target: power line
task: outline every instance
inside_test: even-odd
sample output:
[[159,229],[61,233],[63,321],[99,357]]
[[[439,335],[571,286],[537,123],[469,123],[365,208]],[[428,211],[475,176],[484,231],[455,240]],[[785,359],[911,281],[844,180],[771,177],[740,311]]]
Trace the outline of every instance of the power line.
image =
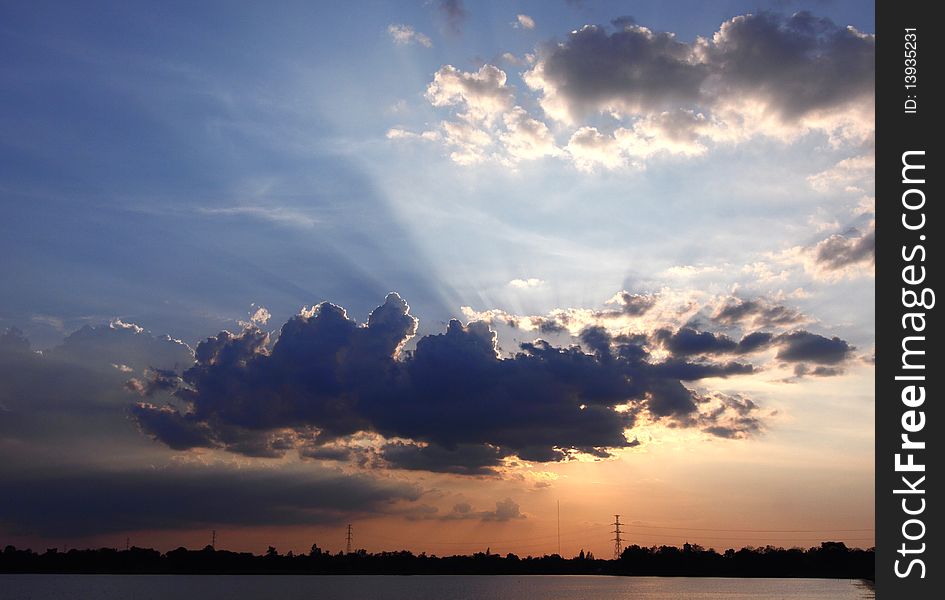
[[722,529],[706,528],[676,527],[652,525],[630,524],[626,526],[634,527],[691,531],[728,532],[770,533],[816,533],[839,532],[873,532],[874,528],[852,529],[815,529],[809,530],[799,529],[777,530],[751,529]]

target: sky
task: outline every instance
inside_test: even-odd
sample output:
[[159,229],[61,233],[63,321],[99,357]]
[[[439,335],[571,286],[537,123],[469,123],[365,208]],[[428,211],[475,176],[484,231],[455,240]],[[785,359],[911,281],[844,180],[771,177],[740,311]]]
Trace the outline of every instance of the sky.
[[216,529],[219,548],[340,551],[350,522],[357,548],[450,554],[476,551],[613,555],[613,515],[619,514],[625,543],[806,547],[828,539],[873,546],[874,162],[874,22],[871,2],[719,1],[426,2],[278,3],[0,3],[0,405],[0,542],[35,548],[92,546],[203,547]]

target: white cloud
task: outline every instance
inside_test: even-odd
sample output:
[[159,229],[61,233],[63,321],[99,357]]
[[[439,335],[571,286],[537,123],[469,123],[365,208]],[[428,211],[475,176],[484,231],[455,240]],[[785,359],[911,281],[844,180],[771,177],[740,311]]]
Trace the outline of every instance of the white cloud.
[[504,71],[491,64],[485,64],[476,72],[464,72],[448,64],[437,71],[427,89],[426,96],[434,107],[458,107],[466,112],[458,114],[462,119],[490,122],[513,106],[514,96],[512,89],[507,86],[507,76]]
[[516,21],[513,25],[521,28],[531,30],[535,28],[535,22],[533,18],[528,15],[524,14],[517,14],[516,17]]
[[493,144],[493,140],[489,132],[472,123],[461,121],[454,122],[446,121],[442,123],[443,137],[446,144],[452,148],[450,156],[453,161],[462,165],[468,165],[482,162],[488,158],[490,149]]
[[509,282],[509,286],[520,289],[524,289],[535,288],[543,286],[546,283],[542,280],[537,278],[528,278],[526,279],[514,279]]
[[516,160],[526,160],[558,155],[560,151],[555,142],[554,138],[546,124],[530,116],[523,108],[517,106],[504,115],[503,119],[506,129],[500,137],[510,157]]
[[390,24],[387,29],[388,33],[397,45],[404,45],[419,44],[428,48],[432,47],[432,40],[425,34],[415,31],[411,26],[402,24]]
[[415,140],[436,141],[440,139],[441,137],[439,133],[435,131],[425,131],[418,133],[409,131],[399,128],[392,128],[387,131],[386,135],[387,139],[394,140]]
[[566,147],[567,151],[573,160],[575,165],[579,170],[590,171],[599,166],[611,169],[615,169],[626,164],[626,160],[620,150],[619,144],[614,137],[601,134],[596,127],[582,127],[572,135]]
[[861,194],[872,193],[874,186],[875,155],[872,153],[856,156],[842,160],[829,169],[808,177],[807,180],[811,187],[820,193],[836,193],[841,192]]
[[691,278],[706,274],[714,274],[726,272],[721,266],[713,265],[681,265],[668,268],[665,273],[668,277],[679,278]]
[[250,318],[251,322],[260,325],[265,325],[269,321],[271,317],[271,313],[267,308],[260,306],[253,313]]

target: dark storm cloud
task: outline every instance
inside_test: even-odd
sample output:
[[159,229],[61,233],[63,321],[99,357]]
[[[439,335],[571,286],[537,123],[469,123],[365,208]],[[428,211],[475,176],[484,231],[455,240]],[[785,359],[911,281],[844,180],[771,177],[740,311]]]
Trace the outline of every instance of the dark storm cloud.
[[300,449],[300,455],[305,458],[310,458],[320,460],[329,460],[333,461],[346,462],[353,459],[356,453],[353,449],[344,446],[314,445],[306,447]]
[[873,261],[875,253],[875,228],[871,227],[866,233],[858,235],[842,235],[836,234],[817,244],[815,248],[815,260],[820,267],[830,270],[838,270],[851,265]]
[[661,380],[650,385],[650,395],[648,406],[650,412],[658,417],[677,416],[683,421],[688,421],[689,417],[696,412],[697,408],[690,391],[677,380]]
[[691,381],[713,377],[727,377],[735,375],[745,375],[753,373],[754,369],[752,365],[733,361],[722,363],[696,363],[674,358],[652,365],[651,372],[658,377]]
[[738,343],[723,334],[717,334],[710,332],[700,332],[688,327],[679,328],[675,333],[668,329],[660,329],[655,332],[654,337],[661,345],[675,355],[713,354],[732,353],[737,349]]
[[765,349],[769,346],[773,339],[773,334],[766,332],[754,332],[744,336],[739,342],[738,346],[740,353],[749,353]]
[[742,95],[763,99],[770,110],[776,111],[786,122],[820,110],[828,110],[842,106],[857,98],[864,98],[873,95],[875,43],[872,38],[835,24],[829,19],[816,17],[802,10],[786,18],[766,12],[734,18],[722,26],[716,39],[708,48],[708,59],[727,94],[736,97]]
[[804,315],[797,311],[778,304],[771,304],[758,298],[754,300],[737,300],[722,307],[712,318],[714,322],[722,325],[733,326],[751,323],[760,327],[771,327],[786,326],[806,321]]
[[448,449],[436,444],[424,446],[410,443],[392,442],[380,447],[379,454],[391,467],[409,470],[418,470],[471,475],[485,475],[494,474],[496,469],[502,462],[502,455],[498,448],[483,444],[462,444],[452,449]]
[[653,33],[646,29],[627,23],[625,28],[611,34],[601,27],[589,25],[571,33],[565,43],[551,47],[541,58],[539,64],[544,81],[553,85],[556,95],[567,101],[569,112],[577,115],[600,111],[603,107],[621,106],[633,111],[659,110],[680,104],[687,105],[698,103],[700,96],[700,86],[709,73],[707,67],[692,60],[692,48],[687,44],[680,42],[671,33]]
[[136,419],[142,430],[161,439],[169,447],[176,450],[182,450],[195,447],[212,447],[216,445],[209,427],[206,423],[199,422],[189,415],[183,415],[172,406],[157,406],[147,403],[141,403],[131,408],[132,413]]
[[[686,380],[710,377],[715,373],[728,375],[751,371],[751,367],[736,362],[704,364],[680,361],[679,357],[698,355],[748,354],[774,347],[778,348],[776,359],[791,362],[813,362],[822,365],[812,369],[802,364],[795,367],[795,375],[800,376],[805,374],[827,376],[839,374],[843,371],[822,366],[833,365],[847,360],[855,348],[838,337],[829,338],[803,330],[777,335],[766,332],[752,332],[737,342],[723,334],[705,331],[701,332],[689,327],[684,327],[674,332],[668,329],[660,329],[653,333],[653,339],[673,356],[653,368],[665,376]],[[736,320],[755,313],[756,309],[746,302],[723,309],[727,319]],[[761,309],[763,319],[773,308]]]
[[844,361],[850,357],[855,348],[838,337],[829,338],[801,330],[778,336],[777,343],[781,346],[775,358],[790,362],[812,362],[827,365],[834,365]]
[[684,327],[674,332],[668,329],[659,329],[654,334],[654,339],[675,356],[688,356],[702,354],[710,355],[715,354],[745,354],[765,349],[772,341],[773,335],[766,332],[754,332],[745,336],[738,342],[723,334],[704,331],[700,332],[690,327]]
[[[508,456],[538,462],[565,460],[576,451],[605,458],[611,449],[630,446],[624,433],[646,409],[651,416],[690,423],[697,409],[690,391],[679,382],[752,373],[752,365],[735,362],[692,362],[679,358],[652,364],[639,336],[614,338],[601,327],[584,329],[580,339],[591,355],[577,347],[559,348],[541,340],[521,345],[518,354],[504,359],[497,354],[495,334],[484,322],[450,322],[445,333],[422,337],[411,354],[400,356],[397,350],[416,332],[417,322],[400,296],[391,293],[363,326],[348,318],[342,308],[326,303],[287,322],[273,345],[262,331],[250,327],[239,334],[222,333],[201,343],[196,350],[197,364],[182,375],[183,385],[176,393],[189,409],[140,404],[134,411],[142,430],[174,447],[211,445],[242,452],[231,438],[252,433],[289,435],[318,430],[317,441],[305,444],[302,452],[317,456],[311,445],[331,444],[359,432],[374,432],[394,441],[382,446],[372,458],[394,467],[471,474],[490,473]],[[290,440],[277,447],[257,436],[254,456],[291,447]]]
[[545,46],[534,68],[525,77],[531,86],[543,91],[543,108],[557,118],[573,118],[614,110],[636,114],[675,109],[708,109],[720,112],[746,101],[762,104],[764,113],[785,122],[841,108],[860,99],[869,100],[873,93],[874,38],[802,11],[788,17],[765,12],[736,17],[722,24],[716,35],[689,43],[678,41],[672,33],[653,31],[628,19],[615,20],[616,32],[590,25],[572,32],[563,43]]
[[3,473],[4,491],[0,496],[0,523],[14,533],[48,536],[75,536],[144,529],[184,529],[219,525],[254,526],[300,525],[337,522],[345,516],[384,513],[393,502],[417,500],[421,491],[413,485],[361,475],[347,475],[333,470],[309,468],[304,471],[182,467],[155,470],[34,473]]

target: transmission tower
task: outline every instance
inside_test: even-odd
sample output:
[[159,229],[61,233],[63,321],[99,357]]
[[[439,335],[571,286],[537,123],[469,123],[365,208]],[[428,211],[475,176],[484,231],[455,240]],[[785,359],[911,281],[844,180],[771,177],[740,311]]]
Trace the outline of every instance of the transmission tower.
[[212,530],[211,543],[211,548],[215,550],[216,540],[216,529]]
[[623,549],[621,534],[622,533],[620,529],[621,524],[619,520],[620,515],[618,513],[615,517],[615,522],[612,524],[615,528],[613,532],[615,536],[613,539],[614,543],[614,558],[615,560],[619,559],[622,553]]
[[348,523],[347,527],[346,542],[346,554],[351,554],[352,550],[352,525]]

